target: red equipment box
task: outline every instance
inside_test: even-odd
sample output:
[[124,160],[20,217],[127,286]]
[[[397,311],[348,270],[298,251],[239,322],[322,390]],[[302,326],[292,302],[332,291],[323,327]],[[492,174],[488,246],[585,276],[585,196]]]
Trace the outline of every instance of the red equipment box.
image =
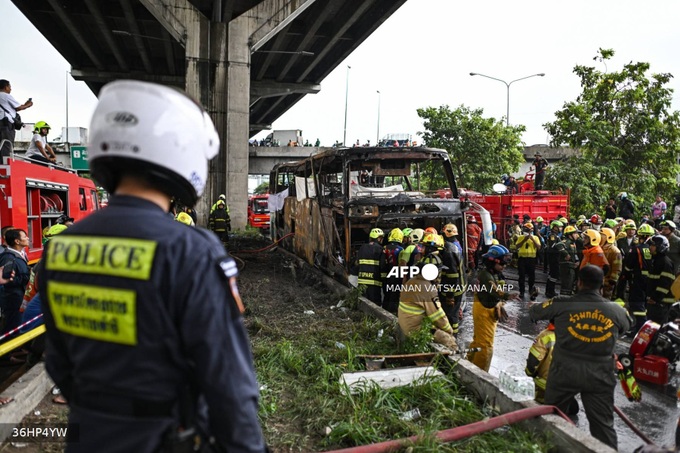
[[654,384],[664,385],[668,384],[670,377],[670,364],[667,358],[652,355],[642,357],[638,356],[634,358],[634,377],[639,380],[650,382]]

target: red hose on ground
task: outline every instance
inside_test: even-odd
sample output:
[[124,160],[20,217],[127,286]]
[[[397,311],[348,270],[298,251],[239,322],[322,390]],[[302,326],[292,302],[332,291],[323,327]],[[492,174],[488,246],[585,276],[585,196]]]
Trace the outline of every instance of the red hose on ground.
[[634,425],[632,421],[616,406],[614,406],[614,410],[629,428],[637,435],[646,443],[650,445],[655,445],[653,441],[647,437],[644,433],[642,433],[638,427]]
[[262,252],[277,245],[279,242],[285,239],[290,236],[294,236],[296,234],[294,233],[288,233],[276,241],[260,249],[250,250],[242,250],[230,252],[230,254],[241,253],[257,253]]
[[[436,433],[435,437],[446,443],[456,441],[501,427],[510,424],[545,415],[556,414],[573,424],[569,418],[555,406],[540,405],[535,407],[527,408],[515,411],[485,420],[458,427],[440,431]],[[326,453],[381,453],[393,451],[404,448],[406,442],[415,442],[422,436],[413,436],[405,439],[394,440],[373,444],[331,451]]]

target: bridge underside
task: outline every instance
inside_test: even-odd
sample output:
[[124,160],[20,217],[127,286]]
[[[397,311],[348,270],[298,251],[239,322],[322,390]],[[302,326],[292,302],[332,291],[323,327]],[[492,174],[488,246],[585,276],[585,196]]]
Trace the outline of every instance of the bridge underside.
[[73,77],[86,83],[95,94],[109,81],[122,78],[144,80],[182,88],[201,102],[211,114],[220,134],[222,145],[220,155],[211,164],[208,186],[197,210],[205,216],[211,201],[226,191],[235,227],[245,227],[248,163],[248,138],[268,127],[307,94],[318,92],[322,80],[407,0],[106,0],[12,0],[17,7],[71,64]]

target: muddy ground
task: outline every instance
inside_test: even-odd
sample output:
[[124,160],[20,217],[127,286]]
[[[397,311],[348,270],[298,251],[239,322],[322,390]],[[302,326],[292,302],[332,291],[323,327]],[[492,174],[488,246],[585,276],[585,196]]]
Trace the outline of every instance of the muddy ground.
[[[330,293],[315,274],[303,271],[295,265],[295,260],[284,254],[270,248],[266,251],[252,253],[271,244],[265,237],[250,235],[246,237],[232,238],[229,246],[240,266],[239,288],[246,310],[245,323],[251,336],[258,334],[260,325],[266,322],[268,335],[275,331],[283,335],[288,331],[297,334],[312,333],[325,323],[333,323],[338,321],[338,310],[330,308],[338,303],[338,298]],[[22,426],[29,426],[39,424],[65,423],[68,415],[68,406],[52,403],[54,395],[48,394],[34,411],[22,420]],[[18,443],[4,442],[0,448],[0,452],[19,452],[26,453],[47,452],[51,453],[64,451],[64,444],[60,442]],[[362,316],[355,312],[345,311],[342,316],[349,324],[353,318]],[[305,314],[311,311],[315,314]]]

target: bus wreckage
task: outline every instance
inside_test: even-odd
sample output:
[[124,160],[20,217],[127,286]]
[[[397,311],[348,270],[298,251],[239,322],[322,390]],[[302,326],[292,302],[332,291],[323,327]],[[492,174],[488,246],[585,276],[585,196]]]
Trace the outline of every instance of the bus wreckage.
[[[271,217],[271,236],[273,241],[280,240],[283,247],[340,280],[347,282],[350,266],[360,246],[367,242],[371,228],[381,228],[387,234],[394,228],[422,228],[433,227],[440,231],[445,224],[454,223],[461,233],[460,242],[467,251],[465,212],[472,209],[481,214],[485,244],[491,243],[492,229],[489,215],[484,209],[466,200],[460,200],[448,153],[444,150],[420,147],[383,148],[356,147],[333,149],[313,155],[304,160],[276,165],[271,172],[269,206]],[[438,188],[424,188],[424,170],[429,174],[445,175],[448,190],[444,199],[436,193]]]

